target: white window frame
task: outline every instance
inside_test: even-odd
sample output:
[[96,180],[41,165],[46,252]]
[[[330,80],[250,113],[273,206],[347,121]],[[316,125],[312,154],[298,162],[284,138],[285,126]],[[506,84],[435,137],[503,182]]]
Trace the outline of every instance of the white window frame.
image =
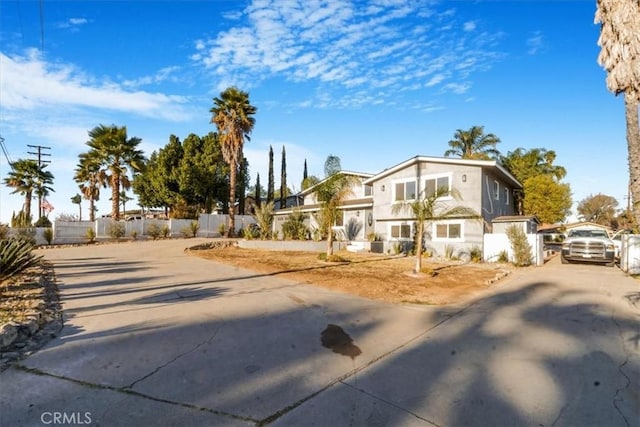
[[[453,198],[451,195],[452,188],[453,174],[449,172],[450,173],[444,173],[432,174],[424,176],[422,191],[424,196],[426,196],[426,190],[427,186],[426,182],[429,180],[435,180],[436,184],[439,178],[447,177],[448,183],[448,194],[450,195],[440,197],[438,200],[452,200]],[[436,191],[439,188],[435,187]]]
[[[411,241],[413,237],[414,231],[414,226],[412,222],[402,221],[398,221],[396,222],[390,222],[388,225],[388,231],[387,235],[388,237],[387,241]],[[392,227],[397,226],[401,227],[404,226],[409,226],[409,237],[392,237]],[[401,235],[401,228],[400,233]]]
[[493,196],[494,200],[500,200],[500,185],[498,181],[496,180],[494,180],[493,191]]
[[[465,242],[465,220],[444,220],[442,221],[437,221],[432,224],[432,241],[437,242]],[[449,232],[448,226],[453,225],[460,225],[460,238],[446,238],[438,237],[437,232],[437,225],[447,225],[447,235]]]
[[[363,184],[363,197],[372,197],[373,195],[373,185],[367,185]],[[369,189],[370,194],[368,196],[367,193],[367,189]]]
[[509,198],[510,190],[509,188],[505,186],[504,188],[504,192],[505,204],[508,205],[509,203]]
[[[397,203],[410,202],[416,200],[418,188],[417,182],[416,182],[415,178],[411,178],[407,179],[397,180],[392,181],[392,203],[397,204]],[[414,193],[414,198],[408,199],[406,192],[406,183],[411,181],[414,185],[415,192]],[[396,190],[397,184],[404,184],[404,194],[402,200],[397,200],[397,195]]]

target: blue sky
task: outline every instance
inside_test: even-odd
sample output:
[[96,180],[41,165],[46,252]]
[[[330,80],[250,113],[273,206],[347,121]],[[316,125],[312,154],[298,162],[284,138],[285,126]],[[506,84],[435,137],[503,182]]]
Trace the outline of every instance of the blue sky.
[[[557,152],[556,163],[565,167],[575,203],[591,194],[603,193],[618,198],[621,207],[626,206],[628,173],[623,100],[606,91],[604,71],[597,65],[599,27],[593,23],[596,1],[416,1],[394,0],[361,1],[267,0],[243,1],[58,1],[0,0],[0,131],[12,160],[29,157],[27,144],[52,147],[49,170],[55,174],[55,192],[48,199],[55,207],[49,218],[78,211],[69,199],[79,191],[72,177],[78,154],[86,151],[87,131],[99,124],[127,125],[129,136],[141,137],[146,156],[165,145],[172,133],[183,139],[190,133],[202,135],[216,129],[209,123],[212,98],[232,84],[246,90],[258,110],[252,140],[244,146],[254,184],[257,172],[266,184],[269,145],[273,145],[278,172],[282,147],[286,146],[288,184],[299,191],[305,157],[311,174],[322,176],[324,159],[331,153],[340,157],[344,169],[375,173],[417,155],[442,156],[456,130],[480,125],[503,140],[498,147],[504,154],[515,149],[543,147]],[[0,222],[8,222],[12,212],[21,209],[22,198],[0,185]],[[107,190],[98,205],[100,215],[110,212]],[[0,176],[8,174],[8,163],[0,152]]]

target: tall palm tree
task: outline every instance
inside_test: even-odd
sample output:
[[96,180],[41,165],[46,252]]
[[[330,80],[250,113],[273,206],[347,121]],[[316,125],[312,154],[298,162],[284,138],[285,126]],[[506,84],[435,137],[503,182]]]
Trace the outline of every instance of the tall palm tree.
[[630,181],[629,185],[633,202],[632,210],[637,224],[640,224],[640,129],[638,108],[640,104],[640,36],[640,0],[597,0],[597,8],[595,16],[595,23],[601,23],[601,32],[597,44],[602,48],[598,57],[598,62],[607,72],[606,82],[608,89],[616,95],[624,92],[626,125],[626,135],[628,146],[628,154]]
[[320,217],[322,220],[320,226],[326,232],[327,238],[327,261],[333,253],[333,237],[332,228],[341,213],[340,207],[348,197],[353,194],[352,190],[354,182],[354,177],[340,172],[340,160],[337,156],[329,155],[325,162],[325,170],[328,176],[317,185],[316,194],[316,198],[320,205]]
[[100,192],[100,187],[105,181],[104,173],[101,170],[100,164],[96,158],[88,153],[82,153],[79,157],[79,162],[75,169],[74,180],[79,184],[79,188],[84,198],[89,201],[89,209],[90,221],[95,221],[95,202],[99,200]]
[[[46,164],[39,164],[35,160],[27,159],[20,159],[12,164],[12,170],[4,180],[5,185],[14,189],[11,194],[18,193],[26,198],[23,207],[23,211],[28,218],[31,218],[31,201],[34,194],[40,197],[48,195],[50,191],[53,191],[52,186],[54,177],[52,173],[45,170]],[[39,208],[39,216],[41,210]]]
[[253,116],[258,109],[249,103],[249,94],[234,87],[229,87],[213,100],[215,106],[210,109],[212,116],[211,122],[216,125],[220,138],[223,157],[230,167],[229,178],[229,225],[227,233],[230,238],[235,232],[235,218],[236,184],[238,170],[243,157],[243,148],[245,139],[250,142],[250,135],[256,122]]
[[422,193],[422,197],[410,202],[405,202],[393,205],[392,209],[395,214],[404,211],[409,213],[415,221],[416,231],[416,262],[414,273],[419,273],[422,269],[422,262],[423,240],[425,225],[430,222],[454,218],[480,218],[479,214],[472,209],[464,206],[458,205],[450,207],[443,203],[442,198],[446,196],[447,198],[451,197],[455,200],[461,200],[460,194],[457,190],[444,187],[431,194]]
[[126,126],[119,127],[114,125],[109,126],[99,125],[89,132],[90,139],[87,143],[90,149],[89,154],[100,166],[100,172],[105,180],[102,184],[111,188],[111,199],[112,203],[111,218],[115,220],[120,220],[120,191],[131,189],[131,181],[128,175],[129,168],[133,173],[144,170],[145,159],[141,150],[137,149],[142,139],[135,137],[128,138]]
[[444,153],[444,157],[456,156],[465,159],[487,160],[493,158],[499,158],[500,152],[496,149],[496,145],[500,143],[500,139],[492,133],[484,135],[484,126],[474,126],[467,130],[458,129],[454,135],[454,139],[447,142],[451,148]]
[[79,221],[82,221],[82,204],[81,206],[82,200],[82,196],[79,194],[73,195],[70,199],[73,204],[77,204],[79,207]]

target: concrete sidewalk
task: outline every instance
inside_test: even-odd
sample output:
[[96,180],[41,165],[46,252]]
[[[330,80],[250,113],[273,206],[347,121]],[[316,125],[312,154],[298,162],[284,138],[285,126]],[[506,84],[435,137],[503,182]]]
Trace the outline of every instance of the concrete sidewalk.
[[[384,304],[215,263],[183,254],[184,247],[202,242],[197,239],[66,248],[45,251],[46,257],[54,263],[64,304],[65,326],[61,335],[36,354],[0,374],[0,425],[49,425],[55,416],[86,425],[254,425],[258,424],[313,425],[634,425],[639,416],[638,401],[640,366],[638,308],[631,304],[639,283],[625,276],[617,269],[555,263],[521,272],[478,300],[461,307],[407,306]],[[338,345],[326,349],[327,331],[337,331]]]

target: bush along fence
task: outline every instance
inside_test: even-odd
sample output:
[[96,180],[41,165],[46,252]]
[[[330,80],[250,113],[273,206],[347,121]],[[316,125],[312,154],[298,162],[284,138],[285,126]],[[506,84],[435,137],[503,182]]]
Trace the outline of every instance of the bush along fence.
[[[189,219],[171,219],[167,220],[153,219],[139,219],[127,221],[114,221],[109,218],[100,218],[93,221],[55,221],[51,228],[33,228],[26,230],[13,228],[9,229],[9,235],[27,232],[35,238],[37,245],[55,244],[53,245],[87,243],[98,241],[125,239],[129,240],[146,239],[197,237],[220,237],[226,233],[228,221],[228,215],[221,215],[201,214],[197,220]],[[235,215],[236,235],[244,228],[256,222],[254,218],[248,215]]]

